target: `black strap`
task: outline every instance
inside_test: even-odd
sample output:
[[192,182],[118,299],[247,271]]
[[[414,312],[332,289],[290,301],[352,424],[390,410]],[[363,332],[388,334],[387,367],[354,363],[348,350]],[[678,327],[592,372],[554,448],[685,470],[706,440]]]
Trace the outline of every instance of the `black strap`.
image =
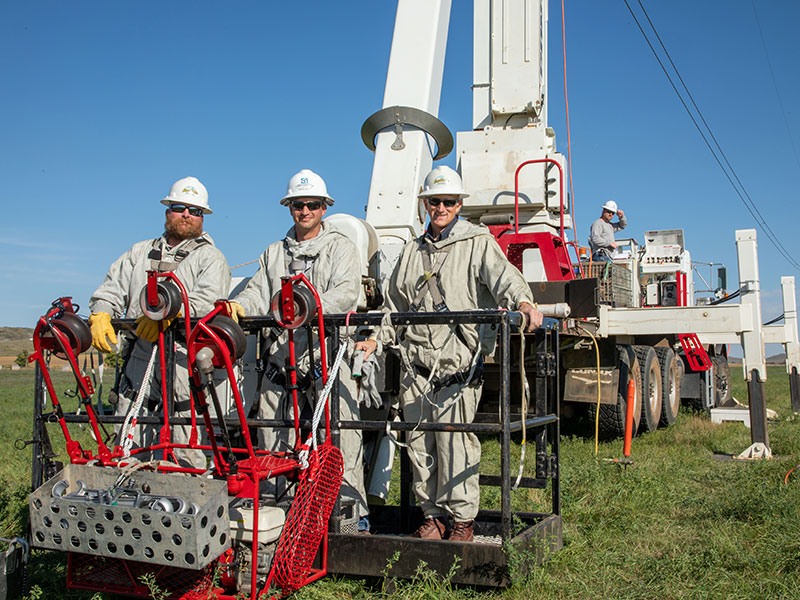
[[[443,378],[436,377],[432,378],[430,382],[433,390],[435,392],[455,384],[464,385],[477,385],[482,382],[484,366],[483,356],[479,355],[474,369],[467,367]],[[427,379],[431,376],[431,372],[429,368],[414,364],[414,369],[418,375]]]

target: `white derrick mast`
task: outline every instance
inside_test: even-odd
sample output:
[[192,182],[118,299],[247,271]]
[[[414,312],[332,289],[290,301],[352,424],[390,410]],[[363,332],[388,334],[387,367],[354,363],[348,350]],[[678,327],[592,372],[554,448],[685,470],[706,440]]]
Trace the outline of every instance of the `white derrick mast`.
[[[381,279],[387,278],[404,244],[421,233],[425,216],[417,197],[422,182],[432,165],[436,142],[424,129],[438,133],[435,118],[438,114],[450,12],[451,0],[399,0],[383,101],[383,109],[368,119],[362,131],[366,144],[373,142],[375,153],[366,214],[366,221],[378,231],[381,251]],[[419,118],[421,113],[435,119]],[[367,127],[373,119],[372,128]]]
[[[558,232],[561,224],[560,208],[562,200],[567,211],[566,184],[566,160],[556,150],[554,131],[547,126],[547,30],[548,12],[546,0],[475,0],[474,8],[473,131],[457,133],[458,163],[465,187],[471,195],[465,202],[462,214],[471,220],[496,224],[507,221],[514,213],[515,172],[522,163],[531,160],[549,159],[559,164],[561,171],[554,163],[538,163],[523,167],[519,174],[519,232]],[[570,214],[564,214],[564,228],[572,228]]]

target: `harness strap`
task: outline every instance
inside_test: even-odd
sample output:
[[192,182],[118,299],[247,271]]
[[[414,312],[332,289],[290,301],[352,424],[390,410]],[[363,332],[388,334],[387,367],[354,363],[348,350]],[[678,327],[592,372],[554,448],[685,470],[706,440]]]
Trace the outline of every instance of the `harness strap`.
[[175,252],[174,257],[166,260],[162,260],[163,254],[163,242],[162,238],[157,238],[153,241],[151,249],[147,257],[150,261],[151,270],[162,272],[173,272],[183,260],[194,250],[211,242],[202,236],[189,241],[181,248]]
[[[430,243],[420,242],[422,259],[424,272],[422,284],[409,308],[410,312],[417,312],[421,309],[425,295],[430,294],[433,304],[434,311],[439,312],[444,312],[449,310],[447,306],[440,286],[439,277],[439,273],[444,263],[447,256],[452,249],[452,244],[448,245],[441,249],[435,250]],[[440,257],[434,265],[432,255],[435,254]]]
[[[413,301],[409,307],[409,312],[417,312],[422,308],[424,298],[427,294],[431,295],[434,312],[446,312],[450,310],[447,305],[440,284],[439,274],[448,255],[455,244],[451,244],[440,249],[435,249],[428,240],[419,240],[422,261],[424,271],[423,276],[424,280]],[[454,327],[456,336],[465,347],[471,348],[460,323]],[[435,253],[441,257],[434,265],[432,257]]]

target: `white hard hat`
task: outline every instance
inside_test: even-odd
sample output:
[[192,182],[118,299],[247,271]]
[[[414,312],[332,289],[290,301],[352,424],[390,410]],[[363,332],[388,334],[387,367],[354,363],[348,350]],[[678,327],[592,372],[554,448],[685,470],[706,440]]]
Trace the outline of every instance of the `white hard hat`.
[[303,169],[291,177],[288,183],[286,195],[281,200],[281,205],[288,206],[293,198],[310,197],[315,197],[323,199],[329,207],[334,204],[334,199],[328,195],[326,184],[322,177],[308,169]]
[[469,194],[464,193],[462,181],[458,173],[450,167],[444,166],[439,166],[430,171],[424,180],[423,190],[418,197],[422,198],[439,195],[456,195],[461,199],[468,197]]
[[611,200],[604,202],[602,209],[607,210],[613,213],[617,213],[618,207],[615,201]]
[[204,214],[212,214],[208,201],[208,193],[206,188],[196,177],[185,177],[175,182],[172,186],[169,195],[164,198],[161,203],[167,206],[174,203],[195,206],[201,208]]

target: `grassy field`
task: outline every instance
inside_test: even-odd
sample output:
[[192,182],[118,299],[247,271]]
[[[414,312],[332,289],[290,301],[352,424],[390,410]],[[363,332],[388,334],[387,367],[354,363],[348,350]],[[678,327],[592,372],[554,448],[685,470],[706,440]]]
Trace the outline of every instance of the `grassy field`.
[[[490,592],[459,588],[435,579],[423,568],[417,581],[400,583],[393,598],[503,598],[715,599],[800,598],[800,473],[794,473],[784,486],[784,475],[800,461],[800,423],[792,419],[786,377],[781,368],[770,368],[767,386],[768,406],[778,412],[779,419],[768,427],[774,459],[745,464],[727,459],[750,445],[749,431],[740,424],[711,425],[706,418],[683,411],[675,426],[634,439],[632,466],[625,468],[595,459],[591,433],[576,432],[563,439],[561,462],[565,546],[539,569],[521,575],[510,589]],[[4,536],[22,533],[26,518],[30,452],[14,450],[14,439],[30,439],[33,369],[14,372],[0,371],[0,400],[3,412],[0,421],[0,446],[4,460],[0,464],[0,528]],[[41,598],[88,600],[92,593],[63,592],[65,574],[61,555],[50,553],[34,554],[33,585]],[[297,599],[371,598],[385,595],[374,585],[360,580],[329,577],[298,592]],[[528,510],[542,509],[545,498],[540,491],[528,490],[515,494],[513,507]],[[485,440],[482,470],[495,473],[498,453],[494,441]],[[621,453],[621,441],[600,442],[600,457],[618,457]],[[733,369],[733,395],[745,402],[746,393],[739,369]],[[56,389],[63,390],[70,379],[58,372]],[[488,506],[494,499],[487,490],[481,502]]]

